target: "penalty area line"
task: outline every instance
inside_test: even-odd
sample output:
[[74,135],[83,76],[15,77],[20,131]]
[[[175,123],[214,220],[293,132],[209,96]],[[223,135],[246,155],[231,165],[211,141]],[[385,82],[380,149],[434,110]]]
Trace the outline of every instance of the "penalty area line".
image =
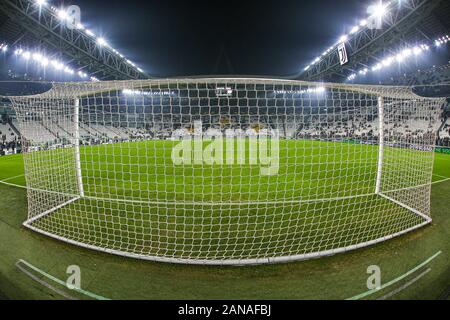
[[7,178],[0,181],[0,182],[4,182],[12,180],[18,178],[25,176],[25,174],[20,174],[22,175],[19,175]]
[[79,300],[74,297],[70,295],[69,295],[55,287],[31,273],[30,271],[26,270],[26,268],[22,266],[23,262],[22,263],[19,259],[15,264],[17,268],[28,276],[33,280],[37,282],[43,286],[53,291],[63,297],[69,300]]
[[[67,288],[66,282],[63,281],[51,275],[36,267],[22,259],[19,259],[16,265],[20,263],[23,264],[41,275],[53,281],[66,288]],[[88,291],[86,290],[74,288],[75,289],[71,289],[71,290],[97,300],[110,300],[110,299],[96,294]],[[61,294],[59,290],[57,292]],[[23,270],[19,267],[19,269]]]
[[378,300],[386,300],[391,297],[399,293],[407,288],[416,282],[432,270],[433,269],[429,268],[427,269],[421,273],[416,277],[405,284],[399,288],[396,289],[377,299]]
[[444,179],[435,181],[431,183],[432,185],[448,181],[450,180],[450,178],[446,178]]
[[345,300],[358,300],[368,296],[372,294],[382,290],[402,280],[415,272],[429,263],[442,253],[442,251],[440,251],[435,254],[420,264],[409,271],[398,277],[381,286],[380,288],[370,290],[360,294],[347,299]]

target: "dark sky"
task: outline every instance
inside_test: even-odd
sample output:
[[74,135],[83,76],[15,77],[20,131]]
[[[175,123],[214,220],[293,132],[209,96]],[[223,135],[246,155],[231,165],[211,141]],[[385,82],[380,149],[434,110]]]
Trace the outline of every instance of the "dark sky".
[[[236,1],[203,1],[187,0],[183,1],[151,0],[67,0],[64,5],[77,4],[81,7],[83,24],[108,40],[110,44],[144,69],[148,74],[156,76],[170,76],[222,74],[288,76],[298,72],[317,55],[331,45],[345,32],[366,15],[366,7],[373,2],[369,0],[257,1],[246,0]],[[222,47],[224,54],[217,64]]]

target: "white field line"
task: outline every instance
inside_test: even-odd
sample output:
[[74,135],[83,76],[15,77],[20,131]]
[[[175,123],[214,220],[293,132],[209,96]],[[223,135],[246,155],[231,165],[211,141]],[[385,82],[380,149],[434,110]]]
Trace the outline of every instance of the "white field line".
[[[350,199],[371,196],[375,195],[375,193],[369,193],[358,195],[337,197],[333,198],[312,199],[302,200],[273,201],[233,202],[194,202],[196,201],[188,202],[166,201],[134,200],[107,198],[84,196],[84,199],[100,201],[98,200],[106,201],[130,203],[162,204],[167,205],[173,204],[174,205],[192,205],[215,206],[231,205],[234,206],[265,204],[278,204],[283,203],[287,204],[304,203],[312,203],[332,201],[337,201]],[[55,191],[46,190],[35,188],[29,188],[26,186],[5,182],[15,177],[0,181],[0,184],[35,191],[67,196],[78,197],[80,195],[63,193]],[[390,190],[386,193],[413,189],[421,187],[428,186],[428,184],[424,184],[424,185],[398,189],[399,190]],[[432,182],[432,185],[445,182],[450,180],[450,177],[438,176],[446,179],[444,179]]]
[[53,291],[63,297],[69,300],[79,300],[67,294],[63,291],[51,285],[45,281],[40,279],[29,271],[24,267],[21,265],[22,263],[21,261],[17,261],[16,266],[17,268],[28,276],[33,280],[37,282],[43,286]]
[[402,286],[396,289],[377,299],[378,300],[385,300],[397,294],[410,286],[416,282],[432,270],[429,267],[428,269],[421,273],[416,277],[408,282]]
[[[65,282],[49,274],[34,266],[22,259],[21,259],[17,262],[25,265],[29,268],[40,274],[48,279],[49,279],[57,283],[62,286],[67,287]],[[72,290],[75,291],[84,295],[88,296],[97,300],[111,300],[109,299],[104,297],[85,290],[75,288],[75,289]]]
[[440,251],[435,254],[417,266],[400,276],[394,279],[383,285],[379,288],[370,290],[360,294],[347,299],[345,300],[358,300],[373,294],[382,290],[402,280],[415,272],[429,263],[442,253],[441,251]]
[[7,178],[0,181],[0,182],[4,182],[12,180],[16,178],[22,177],[26,175],[24,174],[20,174],[22,175],[19,175]]
[[434,176],[445,179],[450,179],[450,177],[448,177],[436,174],[433,174],[433,176]]

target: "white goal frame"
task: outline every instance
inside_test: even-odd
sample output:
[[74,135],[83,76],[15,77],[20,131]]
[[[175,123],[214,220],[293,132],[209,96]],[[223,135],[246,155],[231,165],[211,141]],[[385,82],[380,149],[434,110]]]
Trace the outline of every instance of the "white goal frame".
[[[386,148],[397,148],[396,142],[389,141],[385,133],[392,129],[386,127],[385,123],[391,119],[386,116],[386,99],[393,100],[392,104],[398,103],[409,104],[418,110],[423,106],[431,115],[437,114],[444,100],[436,98],[423,98],[415,95],[409,88],[401,87],[370,86],[337,84],[321,84],[288,80],[260,79],[245,78],[233,79],[224,78],[216,79],[196,79],[142,80],[136,81],[119,81],[92,83],[55,84],[50,91],[38,95],[18,97],[10,97],[19,119],[19,127],[27,144],[25,159],[29,207],[29,215],[24,224],[27,228],[50,237],[78,246],[123,256],[147,260],[174,263],[208,265],[248,265],[297,261],[331,255],[369,246],[397,237],[422,227],[432,222],[430,211],[430,203],[433,161],[434,157],[432,138],[418,144],[426,153],[423,163],[426,172],[422,172],[421,178],[416,178],[423,184],[394,189],[390,186],[386,192],[383,188],[384,178],[393,172],[385,173],[386,159]],[[36,226],[36,222],[84,199],[91,201],[103,200],[86,190],[86,181],[89,177],[83,176],[83,164],[81,152],[83,138],[80,121],[83,117],[82,108],[86,109],[86,105],[81,102],[87,96],[98,93],[107,95],[111,90],[119,92],[125,90],[143,91],[149,88],[167,88],[174,84],[190,85],[205,84],[221,88],[232,88],[238,85],[274,85],[284,87],[315,88],[319,86],[325,90],[354,93],[377,97],[378,123],[378,134],[376,176],[374,185],[373,194],[405,209],[421,218],[422,222],[384,236],[336,248],[289,255],[272,255],[256,257],[222,258],[187,258],[183,257],[147,254],[117,249],[82,241],[78,238],[71,238],[40,226]],[[47,151],[33,151],[35,137],[31,135],[29,126],[31,122],[27,113],[36,103],[51,107],[59,99],[73,102],[73,106],[65,106],[71,116],[67,126],[72,137],[71,146],[60,158],[73,164],[73,173],[68,173],[69,177],[75,176],[72,181],[60,191],[40,186],[38,182],[40,172],[35,170],[38,163],[34,154]],[[422,210],[406,202],[399,193],[409,192],[410,190],[421,190],[424,194],[420,201],[424,202]],[[209,205],[223,208],[223,203],[212,204],[193,201],[193,205]],[[133,204],[133,200],[115,198],[103,199]],[[327,200],[344,200],[354,196],[338,196]],[[283,204],[296,203],[295,199],[287,199]],[[43,212],[38,208],[42,203],[46,205]],[[360,194],[355,197],[371,196],[369,194]],[[319,203],[318,199],[304,200]],[[77,213],[81,213],[82,207],[77,207]],[[240,207],[243,203],[229,205]],[[230,98],[225,94],[221,99]],[[144,202],[137,199],[136,204]],[[396,103],[395,98],[402,101]],[[262,205],[266,202],[262,201],[258,205]],[[158,198],[155,204],[159,205]],[[186,201],[187,206],[192,205]],[[52,156],[55,161],[57,157]],[[55,205],[50,205],[54,201]]]

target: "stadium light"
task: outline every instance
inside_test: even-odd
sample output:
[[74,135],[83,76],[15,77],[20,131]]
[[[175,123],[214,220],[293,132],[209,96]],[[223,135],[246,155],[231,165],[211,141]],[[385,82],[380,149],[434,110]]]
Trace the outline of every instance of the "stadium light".
[[353,34],[359,31],[359,26],[355,26],[351,29],[350,34]]
[[101,37],[97,38],[97,43],[101,46],[107,46],[107,43],[105,39]]
[[382,61],[382,65],[384,66],[388,66],[391,65],[392,61],[393,63],[393,59],[394,58],[390,57],[385,59]]
[[377,17],[381,17],[384,16],[387,10],[386,11],[386,6],[382,4],[378,4],[378,5],[373,6],[373,15]]
[[339,40],[340,43],[346,42],[348,40],[348,36],[346,35],[344,35],[340,37]]
[[412,54],[412,50],[410,49],[406,49],[402,51],[402,54],[404,57],[408,57]]
[[66,20],[68,17],[68,13],[64,10],[58,10],[57,13],[58,17],[62,20]]
[[[76,73],[82,78],[86,78],[89,76],[80,70],[81,71],[76,72],[68,66],[65,65],[59,61],[55,59],[50,59],[46,56],[38,52],[25,51],[21,48],[17,48],[14,52],[16,56],[20,56],[27,60],[31,59],[40,65],[44,67],[51,66],[57,71],[61,70],[68,74],[74,75]],[[91,81],[98,81],[98,79],[94,77],[91,78],[96,79]],[[0,45],[0,50],[2,49],[2,45]]]
[[[422,45],[417,45],[413,47],[406,48],[398,52],[394,55],[386,58],[372,67],[371,70],[373,72],[377,71],[392,64],[392,62],[397,61],[398,63],[402,63],[404,61],[409,57],[413,56],[417,56],[426,51],[430,50],[430,46],[426,44],[420,44]],[[438,47],[450,41],[450,37],[446,36],[440,38],[434,41],[434,44]],[[346,79],[352,80],[358,75],[356,74],[364,75],[370,70],[366,69],[368,71],[362,70],[357,73],[351,75]]]
[[90,36],[95,37],[95,35],[91,30],[87,29],[86,28],[85,33],[88,34]]
[[63,69],[63,64],[56,60],[52,60],[51,63],[51,64],[56,70],[60,70]]
[[45,57],[43,57],[40,62],[41,62],[41,64],[45,67],[49,64],[49,60]]
[[404,57],[402,53],[400,53],[396,55],[396,61],[400,63],[401,62],[403,61],[405,57]]
[[47,4],[47,1],[45,0],[36,0],[36,4],[41,7],[44,6],[48,5]]
[[361,27],[365,27],[368,23],[368,21],[364,19],[360,21],[360,25]]
[[43,58],[43,57],[42,55],[38,53],[34,53],[32,57],[34,58],[32,59],[38,62],[41,62]]

